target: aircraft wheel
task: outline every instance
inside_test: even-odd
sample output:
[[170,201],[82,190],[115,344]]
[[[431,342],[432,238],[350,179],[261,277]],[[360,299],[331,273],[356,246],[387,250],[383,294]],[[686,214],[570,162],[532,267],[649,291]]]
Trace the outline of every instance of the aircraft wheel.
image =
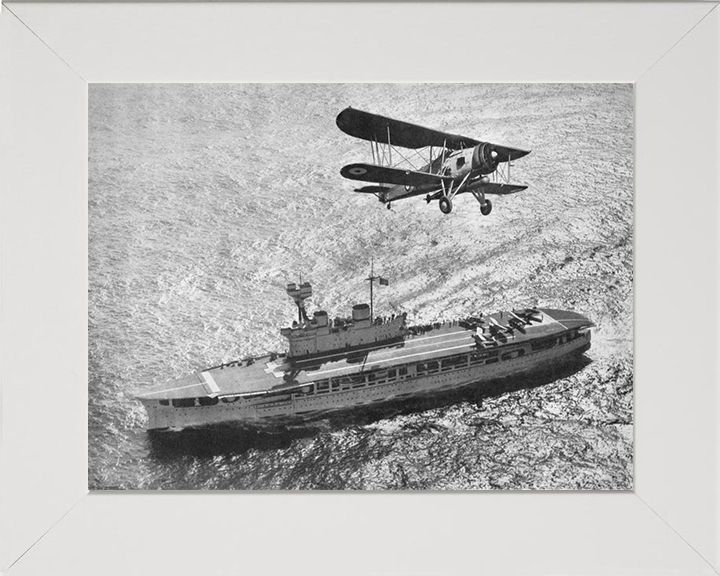
[[452,205],[452,200],[446,196],[442,196],[439,200],[439,205],[441,212],[445,214],[449,214],[452,210],[453,206]]
[[492,204],[490,200],[485,200],[485,204],[481,205],[481,213],[486,216],[490,214],[492,210]]
[[386,207],[389,211],[391,208],[391,204],[389,201],[386,205]]

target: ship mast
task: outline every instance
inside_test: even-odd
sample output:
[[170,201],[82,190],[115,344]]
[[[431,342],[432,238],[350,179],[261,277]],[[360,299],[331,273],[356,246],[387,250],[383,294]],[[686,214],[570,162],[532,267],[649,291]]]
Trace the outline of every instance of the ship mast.
[[380,276],[374,276],[374,261],[375,260],[371,259],[371,270],[370,275],[366,278],[370,283],[370,315],[371,323],[374,322],[374,310],[373,287],[374,281],[378,280],[380,285],[388,286],[389,282],[388,280]]
[[373,286],[375,278],[374,273],[374,263],[371,258],[371,271],[370,275],[367,279],[369,280],[370,284],[370,315],[371,323],[374,322],[373,299]]

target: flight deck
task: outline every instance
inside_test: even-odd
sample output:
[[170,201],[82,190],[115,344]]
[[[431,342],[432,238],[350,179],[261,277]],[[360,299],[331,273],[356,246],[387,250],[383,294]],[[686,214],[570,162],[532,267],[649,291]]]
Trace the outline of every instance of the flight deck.
[[469,329],[465,321],[455,321],[437,324],[415,335],[409,333],[403,341],[309,358],[293,359],[286,356],[274,354],[248,360],[232,362],[195,373],[157,387],[138,396],[139,399],[172,399],[273,393],[323,379],[346,376],[408,364],[430,361],[479,350],[491,351],[498,346],[505,350],[587,324],[587,319],[582,315],[559,310],[541,309],[542,317],[540,321],[520,328],[510,329],[509,321],[512,316],[507,312],[488,315],[482,318],[484,330]]

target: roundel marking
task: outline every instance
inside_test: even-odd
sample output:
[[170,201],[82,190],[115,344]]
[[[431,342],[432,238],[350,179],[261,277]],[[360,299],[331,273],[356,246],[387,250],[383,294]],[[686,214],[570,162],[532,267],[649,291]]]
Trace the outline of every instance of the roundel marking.
[[356,176],[363,175],[367,173],[367,169],[360,167],[354,167],[349,170],[349,173]]

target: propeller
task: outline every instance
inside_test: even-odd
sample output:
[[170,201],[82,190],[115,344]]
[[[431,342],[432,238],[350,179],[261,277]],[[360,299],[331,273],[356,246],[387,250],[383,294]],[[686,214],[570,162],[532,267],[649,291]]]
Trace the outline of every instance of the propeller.
[[474,149],[472,159],[472,165],[474,170],[480,170],[481,173],[488,174],[493,172],[496,168],[498,164],[498,160],[499,154],[490,143],[480,143]]

